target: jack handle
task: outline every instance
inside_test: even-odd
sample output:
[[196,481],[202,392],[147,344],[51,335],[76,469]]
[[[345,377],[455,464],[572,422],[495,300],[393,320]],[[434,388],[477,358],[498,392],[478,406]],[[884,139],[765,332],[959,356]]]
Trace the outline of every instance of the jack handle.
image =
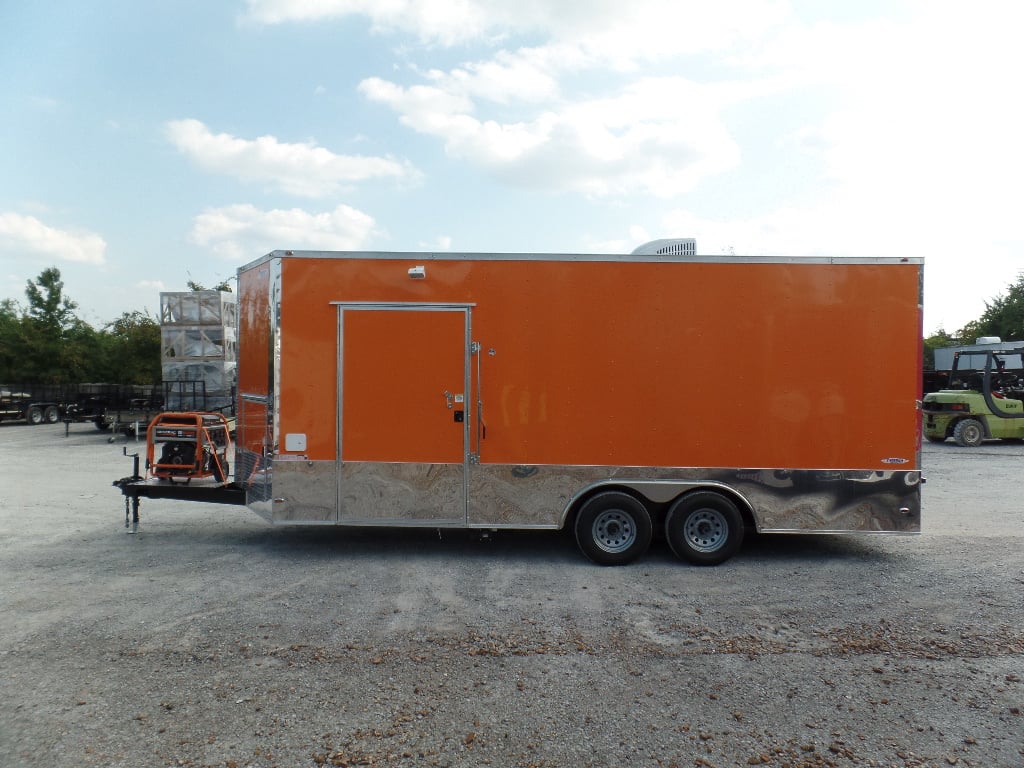
[[133,458],[133,472],[131,480],[139,480],[143,479],[139,473],[140,461],[139,453],[127,454],[127,447],[125,446],[122,450],[124,456]]

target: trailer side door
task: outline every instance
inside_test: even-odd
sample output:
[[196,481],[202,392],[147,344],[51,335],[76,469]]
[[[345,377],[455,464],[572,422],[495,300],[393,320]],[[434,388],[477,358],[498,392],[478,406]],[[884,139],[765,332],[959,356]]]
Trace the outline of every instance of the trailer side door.
[[471,413],[469,351],[470,309],[467,305],[366,303],[339,305],[338,396],[339,522],[350,524],[411,525],[465,525],[466,519],[467,472]]

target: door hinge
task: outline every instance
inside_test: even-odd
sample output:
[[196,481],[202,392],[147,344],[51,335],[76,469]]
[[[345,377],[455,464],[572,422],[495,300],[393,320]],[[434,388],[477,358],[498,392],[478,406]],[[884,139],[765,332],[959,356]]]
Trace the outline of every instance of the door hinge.
[[481,350],[481,346],[480,342],[474,342],[476,341],[470,343],[470,354],[478,354]]
[[470,453],[466,456],[470,465],[480,465],[480,457],[479,453]]

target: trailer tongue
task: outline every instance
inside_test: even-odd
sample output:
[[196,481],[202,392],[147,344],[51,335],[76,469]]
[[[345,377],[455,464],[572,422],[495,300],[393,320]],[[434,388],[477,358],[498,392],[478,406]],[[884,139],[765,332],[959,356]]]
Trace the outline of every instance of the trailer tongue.
[[125,498],[125,524],[135,532],[138,528],[140,497],[243,505],[247,502],[244,488],[226,481],[229,475],[228,457],[232,447],[228,422],[222,414],[198,412],[166,412],[154,417],[147,430],[145,476],[139,474],[139,455],[134,455],[133,475],[114,481],[113,485],[120,488]]

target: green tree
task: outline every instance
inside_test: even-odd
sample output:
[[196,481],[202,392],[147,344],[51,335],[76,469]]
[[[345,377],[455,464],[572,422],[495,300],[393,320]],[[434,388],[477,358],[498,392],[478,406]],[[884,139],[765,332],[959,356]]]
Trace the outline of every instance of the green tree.
[[43,271],[35,281],[29,280],[26,285],[27,309],[22,319],[25,347],[21,360],[22,378],[25,382],[53,384],[62,382],[62,357],[75,358],[73,354],[68,356],[63,348],[64,334],[74,325],[76,304],[62,294],[64,286],[59,269],[52,267]]
[[63,295],[64,284],[59,269],[52,267],[43,271],[36,280],[27,282],[26,291],[28,302],[27,316],[45,329],[58,335],[77,321],[74,312],[79,305]]
[[986,302],[986,309],[980,317],[967,323],[955,333],[950,333],[941,328],[934,334],[923,339],[925,370],[934,370],[934,350],[942,347],[972,345],[981,336],[997,336],[1004,340],[1024,341],[1024,272],[1020,272],[1017,281],[1009,286],[1006,293]]
[[989,335],[980,320],[972,320],[963,326],[956,334],[954,343],[958,345],[968,345],[975,344],[977,339],[982,336]]
[[924,362],[924,370],[929,371],[935,370],[934,358],[936,349],[958,345],[958,339],[941,328],[936,333],[931,336],[927,337],[923,340]]
[[98,331],[75,315],[78,305],[64,294],[64,286],[59,269],[51,266],[26,285],[27,306],[23,307],[11,299],[0,300],[0,383],[63,385],[89,382],[100,383],[153,385],[161,382],[161,331],[157,321],[144,312],[127,312]]
[[986,303],[986,309],[978,321],[978,326],[983,332],[978,335],[998,336],[1005,340],[1024,340],[1024,271],[1018,274],[1016,282],[1008,286],[1007,291],[1004,295],[999,296]]
[[[213,286],[210,290],[231,293],[232,291],[229,279],[226,279]],[[202,284],[190,279],[186,283],[188,290],[197,292],[207,290]]]
[[95,329],[76,316],[77,303],[64,295],[64,286],[59,269],[51,267],[44,270],[35,281],[27,281],[26,290],[27,305],[18,321],[19,332],[14,342],[15,356],[11,378],[30,384],[65,384],[88,379],[98,357],[98,343]]
[[51,379],[56,383],[64,384],[103,381],[102,377],[98,375],[102,365],[103,356],[101,335],[90,325],[76,317],[62,333],[59,351],[57,356],[58,374]]
[[157,321],[146,312],[134,311],[124,313],[118,318],[105,326],[102,334],[107,358],[107,372],[104,380],[112,383],[149,385],[161,383],[161,330]]
[[23,333],[21,317],[22,313],[16,302],[11,299],[2,299],[0,303],[0,383],[11,384],[17,380],[18,362],[23,348],[22,339]]

